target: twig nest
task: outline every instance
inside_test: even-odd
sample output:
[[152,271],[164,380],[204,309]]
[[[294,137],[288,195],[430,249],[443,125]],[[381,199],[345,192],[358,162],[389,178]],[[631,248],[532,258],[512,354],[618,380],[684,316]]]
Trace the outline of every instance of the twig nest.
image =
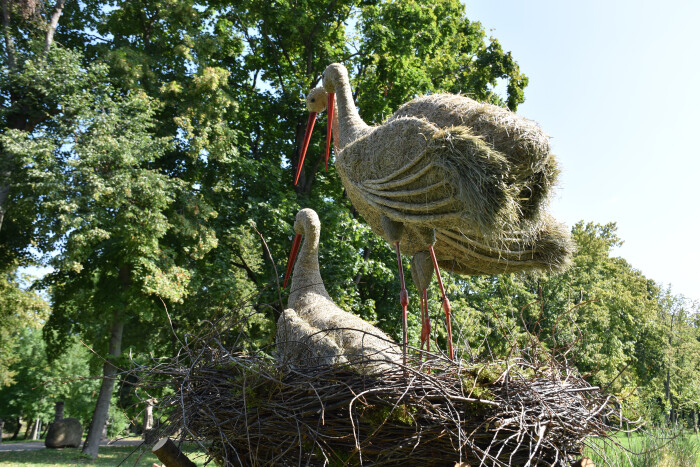
[[257,354],[222,354],[217,351],[200,357],[194,367],[173,369],[180,392],[171,400],[170,431],[182,429],[198,440],[211,442],[209,455],[225,465],[458,465],[504,466],[509,465],[569,465],[578,459],[585,440],[588,436],[605,437],[610,428],[606,423],[619,423],[614,398],[602,394],[579,376],[554,364],[537,366],[520,359],[482,364],[450,363],[435,355],[421,367],[405,369],[399,364],[377,376],[359,374],[349,365],[308,367],[300,371]]

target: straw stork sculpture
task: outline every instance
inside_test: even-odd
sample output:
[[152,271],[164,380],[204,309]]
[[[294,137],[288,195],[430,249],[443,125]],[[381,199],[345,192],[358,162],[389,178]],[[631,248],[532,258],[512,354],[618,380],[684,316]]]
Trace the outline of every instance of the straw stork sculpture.
[[285,288],[293,268],[291,287],[288,305],[278,320],[276,340],[281,359],[298,366],[316,366],[349,363],[359,364],[365,371],[375,373],[391,368],[392,363],[401,363],[401,351],[393,340],[381,331],[355,315],[339,308],[332,300],[326,290],[319,269],[318,254],[320,222],[316,212],[310,209],[303,209],[297,214],[294,226],[296,234],[284,281]]
[[[296,184],[307,149],[316,113],[329,110],[328,139],[332,122],[336,122],[336,167],[350,200],[374,231],[395,247],[401,286],[400,297],[403,313],[404,363],[406,358],[408,296],[403,275],[400,249],[413,256],[412,275],[421,296],[422,321],[421,346],[428,341],[429,327],[426,290],[435,270],[446,317],[449,357],[453,358],[450,305],[444,290],[438,266],[463,274],[495,274],[533,269],[561,269],[568,264],[572,249],[568,231],[544,212],[543,206],[557,173],[555,158],[549,152],[548,138],[536,124],[505,109],[477,102],[463,96],[440,94],[417,98],[404,105],[382,125],[369,126],[360,117],[353,100],[346,68],[339,64],[330,64],[323,73],[323,84],[307,95],[307,105],[311,113],[295,179]],[[326,143],[326,161],[330,144]]]

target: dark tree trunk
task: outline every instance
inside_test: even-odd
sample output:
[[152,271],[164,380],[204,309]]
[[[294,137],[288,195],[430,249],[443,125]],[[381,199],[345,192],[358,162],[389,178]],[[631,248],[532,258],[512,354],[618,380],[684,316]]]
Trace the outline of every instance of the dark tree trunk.
[[57,421],[62,420],[64,417],[64,412],[65,402],[63,401],[57,401],[55,404],[55,411],[54,422]]
[[30,432],[33,426],[33,421],[29,420],[27,420],[27,425],[24,436],[24,440],[25,440],[29,439]]
[[124,324],[120,318],[115,317],[112,324],[109,348],[109,358],[105,363],[103,367],[103,379],[87,437],[83,447],[83,453],[89,455],[93,460],[97,458],[100,440],[102,433],[107,421],[111,398],[113,393],[117,368],[110,362],[114,358],[118,358],[121,353],[121,347]]
[[21,417],[17,417],[16,422],[17,424],[11,440],[17,440],[19,433],[21,429]]
[[6,207],[7,199],[9,191],[9,186],[4,185],[0,185],[0,230],[2,229],[3,219],[4,221],[4,216],[6,212]]

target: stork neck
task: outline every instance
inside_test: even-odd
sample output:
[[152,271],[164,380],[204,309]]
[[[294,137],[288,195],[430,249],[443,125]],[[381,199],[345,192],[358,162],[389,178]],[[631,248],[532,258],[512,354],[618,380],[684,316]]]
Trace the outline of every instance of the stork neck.
[[288,305],[291,308],[297,310],[301,308],[304,297],[310,293],[315,293],[330,298],[323,283],[320,273],[318,258],[319,232],[314,229],[308,229],[305,233],[303,242],[297,257],[293,272]]
[[360,117],[353,99],[349,82],[346,77],[339,77],[333,80],[333,84],[335,88],[338,121],[339,139],[339,145],[341,150],[347,145],[362,136],[370,128]]

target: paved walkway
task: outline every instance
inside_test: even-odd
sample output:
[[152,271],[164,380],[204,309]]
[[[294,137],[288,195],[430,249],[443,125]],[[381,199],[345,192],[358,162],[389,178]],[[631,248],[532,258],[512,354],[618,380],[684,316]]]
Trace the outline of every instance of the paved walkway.
[[[7,451],[21,451],[32,450],[45,449],[44,440],[37,440],[39,441],[15,442],[10,443],[6,442],[0,443],[0,452]],[[130,439],[131,440],[114,440],[116,441],[105,440],[100,442],[100,446],[139,446],[143,441]]]

